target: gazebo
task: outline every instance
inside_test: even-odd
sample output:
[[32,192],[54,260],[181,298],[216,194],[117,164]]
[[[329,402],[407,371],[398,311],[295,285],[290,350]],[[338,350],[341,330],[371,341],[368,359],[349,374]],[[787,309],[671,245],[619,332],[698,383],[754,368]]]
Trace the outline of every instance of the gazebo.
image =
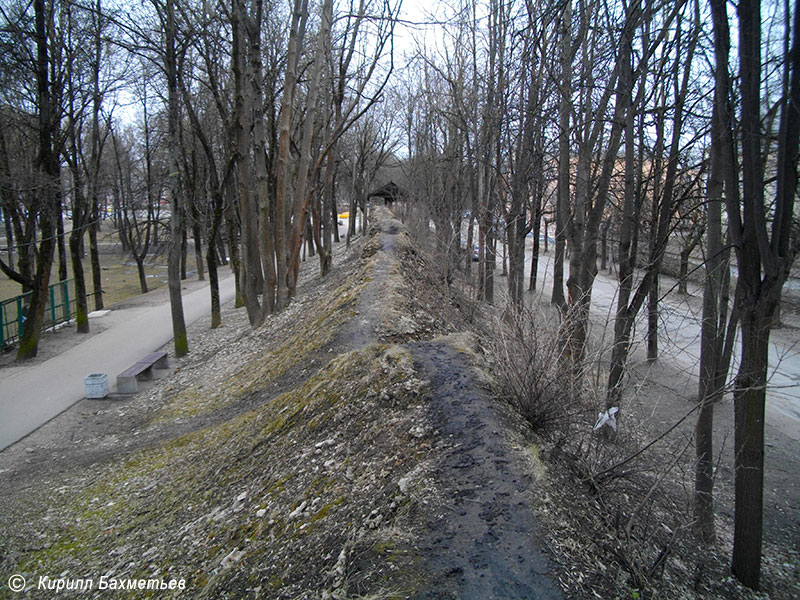
[[403,200],[406,196],[406,192],[400,188],[397,184],[390,180],[389,182],[376,190],[368,194],[368,200],[372,200],[374,198],[382,198],[385,206],[391,208],[395,201]]

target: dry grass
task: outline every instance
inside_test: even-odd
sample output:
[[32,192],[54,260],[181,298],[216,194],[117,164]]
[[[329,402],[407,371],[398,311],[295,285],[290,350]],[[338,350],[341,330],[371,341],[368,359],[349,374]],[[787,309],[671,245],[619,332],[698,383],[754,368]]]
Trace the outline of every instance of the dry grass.
[[[339,355],[337,346],[314,355],[314,347],[353,317],[353,304],[367,279],[359,265],[350,265],[347,278],[337,266],[326,281],[312,280],[308,298],[300,297],[261,329],[241,331],[230,325],[206,333],[217,340],[204,356],[154,384],[150,391],[111,409],[137,414],[134,425],[118,429],[98,427],[95,438],[81,449],[67,435],[65,440],[78,466],[61,470],[46,480],[36,471],[30,486],[5,486],[4,506],[14,507],[1,517],[0,566],[11,572],[24,572],[32,582],[36,573],[111,573],[120,577],[185,577],[191,598],[252,597],[287,598],[406,598],[408,586],[418,585],[414,545],[419,500],[401,491],[399,483],[432,453],[430,440],[413,437],[408,431],[423,419],[427,390],[416,376],[408,350],[377,343]],[[210,396],[225,391],[231,401],[208,404],[203,392],[176,403],[172,392],[184,375]],[[115,453],[87,467],[81,451],[111,443]],[[188,431],[180,422],[195,413],[200,415]],[[218,383],[217,372],[225,363],[229,382]],[[288,368],[295,376],[283,376]]]
[[[100,255],[104,296],[104,305],[109,306],[137,295],[141,294],[137,267],[129,256],[119,253]],[[167,282],[166,256],[158,256],[149,260],[145,267],[149,292],[156,289]],[[4,275],[0,273],[0,300],[12,298],[22,293],[21,286]],[[82,261],[88,292],[92,293],[91,268],[90,258],[88,254]],[[51,270],[51,283],[58,281],[58,263],[56,259]],[[67,260],[67,275],[70,280],[74,276],[71,261]],[[90,299],[90,310],[94,304]]]
[[[137,267],[130,254],[122,252],[119,235],[110,221],[104,221],[98,236],[100,247],[100,259],[102,274],[104,306],[109,306],[127,299],[141,294]],[[152,251],[146,260],[145,270],[149,292],[157,289],[167,282],[167,254]],[[20,285],[0,272],[0,301],[22,294]],[[87,234],[84,239],[86,255],[82,260],[82,264],[88,293],[93,293],[91,264],[89,253],[89,242]],[[56,250],[50,277],[51,284],[58,281],[58,254]],[[67,259],[67,279],[73,278],[73,268],[68,254]],[[189,255],[187,268],[194,269],[194,255]],[[95,306],[90,298],[90,311]],[[5,238],[3,238],[0,248],[5,246]],[[5,252],[3,258],[7,261]]]

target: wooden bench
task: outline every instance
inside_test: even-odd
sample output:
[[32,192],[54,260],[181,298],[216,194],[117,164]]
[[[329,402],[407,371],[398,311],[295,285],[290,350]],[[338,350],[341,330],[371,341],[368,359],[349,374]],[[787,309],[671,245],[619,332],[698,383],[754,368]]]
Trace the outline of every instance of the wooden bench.
[[138,392],[137,381],[140,377],[149,380],[153,380],[153,369],[169,369],[167,353],[163,351],[159,351],[145,356],[140,360],[117,376],[117,392],[123,394],[133,394]]

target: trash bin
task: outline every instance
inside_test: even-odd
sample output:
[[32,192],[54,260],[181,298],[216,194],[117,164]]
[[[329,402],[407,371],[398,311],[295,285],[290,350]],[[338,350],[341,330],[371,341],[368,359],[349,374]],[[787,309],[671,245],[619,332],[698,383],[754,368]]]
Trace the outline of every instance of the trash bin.
[[104,373],[97,374],[91,374],[85,377],[84,381],[85,385],[85,396],[89,399],[98,399],[105,398],[108,394],[109,390],[108,385],[108,376]]

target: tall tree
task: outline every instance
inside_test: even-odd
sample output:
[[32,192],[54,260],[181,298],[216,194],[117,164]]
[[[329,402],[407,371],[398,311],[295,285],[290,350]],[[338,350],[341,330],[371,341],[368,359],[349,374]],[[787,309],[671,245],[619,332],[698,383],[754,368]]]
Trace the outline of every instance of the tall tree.
[[[553,285],[551,299],[551,303],[558,307],[562,313],[566,312],[567,304],[564,294],[564,276],[563,271],[565,247],[569,214],[571,160],[570,145],[570,115],[572,111],[572,69],[575,51],[577,46],[573,45],[571,25],[572,17],[572,0],[565,0],[560,18],[560,69],[558,123],[558,175],[555,214],[556,236]],[[584,11],[580,11],[582,18]],[[583,17],[581,22],[585,22]]]
[[[221,129],[230,131],[229,112],[221,87],[219,46],[222,40],[214,38],[222,36],[220,18],[200,18],[195,27],[198,33],[194,43],[196,53],[202,57],[205,73],[201,76],[196,93],[192,93],[193,77],[189,69],[179,68],[179,85],[193,134],[200,146],[204,156],[208,192],[211,198],[207,219],[205,260],[208,268],[211,306],[211,329],[221,325],[221,314],[217,249],[226,203],[225,194],[231,184],[236,158],[232,143],[215,143],[213,122],[218,122]],[[238,19],[238,11],[232,11],[232,18]],[[204,112],[200,112],[204,103],[209,103]],[[216,111],[218,119],[213,119],[211,112]],[[204,88],[209,93],[203,94]]]
[[179,47],[178,32],[178,22],[176,17],[175,0],[152,0],[163,34],[163,39],[158,54],[160,63],[166,82],[167,133],[169,149],[169,164],[170,234],[168,250],[168,284],[172,321],[174,350],[177,357],[185,356],[189,350],[188,339],[183,309],[181,286],[181,256],[182,226],[181,217],[183,209],[180,175],[179,143],[180,95],[178,84],[178,65],[183,46]]
[[[592,101],[591,85],[581,92],[582,101],[581,112],[584,120],[577,157],[575,190],[571,220],[568,230],[570,249],[568,288],[568,309],[562,330],[572,358],[577,361],[583,357],[588,333],[588,323],[592,289],[597,269],[596,263],[599,228],[609,200],[609,190],[623,136],[627,113],[635,83],[635,76],[632,63],[633,39],[642,17],[641,2],[637,0],[624,7],[624,13],[610,81],[595,108]],[[600,173],[594,181],[591,176],[598,146],[603,141],[606,125],[603,118],[613,93],[615,101],[604,151],[599,162]],[[586,80],[594,69],[593,53],[598,51],[585,40],[582,52],[582,77]],[[582,12],[584,16],[591,9],[587,5]]]
[[[629,352],[634,319],[650,295],[652,289],[657,289],[658,275],[669,238],[671,221],[680,200],[676,191],[683,132],[684,112],[689,86],[692,62],[700,33],[700,11],[699,2],[694,2],[692,25],[684,28],[682,16],[678,14],[672,73],[667,77],[668,85],[674,89],[671,140],[664,176],[664,185],[660,194],[653,193],[653,202],[650,251],[643,277],[634,288],[633,282],[635,253],[633,239],[636,222],[634,205],[637,188],[636,177],[634,124],[636,107],[644,97],[645,85],[640,86],[639,98],[629,105],[626,117],[625,143],[624,190],[623,210],[619,248],[619,285],[613,348],[607,390],[607,407],[619,406],[623,375]],[[680,42],[688,30],[689,38],[685,46]],[[645,55],[639,63],[639,71],[644,69]],[[643,46],[647,47],[648,36],[644,36]],[[663,176],[658,172],[654,174],[659,179]]]
[[[55,3],[44,0],[34,0],[32,4],[33,11],[32,30],[27,29],[30,23],[29,6],[15,6],[16,13],[3,12],[4,16],[10,20],[6,29],[11,35],[9,50],[15,53],[20,49],[23,56],[17,66],[32,76],[35,87],[31,95],[34,100],[35,120],[31,120],[36,140],[36,154],[32,167],[34,199],[28,210],[32,225],[38,221],[39,244],[35,251],[35,267],[32,278],[26,277],[0,260],[0,268],[10,277],[32,290],[17,350],[17,361],[36,357],[41,332],[56,244],[56,226],[61,205],[60,162],[59,158],[63,139],[60,133],[62,116],[63,80],[63,17]],[[29,40],[33,40],[33,48],[29,47]]]
[[[72,227],[68,242],[74,282],[77,332],[89,333],[88,306],[85,275],[82,262],[84,245],[84,235],[95,212],[93,208],[99,202],[102,152],[109,129],[101,130],[101,116],[103,101],[107,90],[101,79],[104,63],[107,59],[103,38],[107,33],[108,18],[104,15],[101,0],[95,0],[91,8],[82,10],[79,6],[72,6],[67,16],[68,29],[66,46],[68,55],[66,79],[67,113],[69,120],[67,131],[68,142],[64,154],[72,177],[71,202]],[[80,52],[81,46],[89,50]]]
[[[730,238],[736,254],[738,271],[734,309],[741,326],[740,361],[734,385],[735,439],[735,523],[732,571],[743,584],[754,589],[759,587],[762,540],[764,453],[764,412],[766,395],[769,336],[783,287],[800,246],[800,231],[794,217],[797,183],[798,151],[800,147],[800,1],[786,6],[784,40],[777,42],[778,53],[783,54],[783,85],[778,99],[762,97],[766,75],[761,51],[772,52],[773,39],[763,45],[761,2],[740,2],[737,7],[739,96],[741,100],[741,123],[738,141],[741,147],[741,165],[735,156],[733,144],[725,144],[725,198]],[[715,97],[722,111],[723,131],[721,143],[735,140],[731,102],[735,92],[729,71],[730,28],[725,1],[711,0],[716,62]],[[763,134],[762,111],[765,100],[775,105],[771,108],[779,117],[776,147],[772,147],[770,137]],[[774,186],[769,185],[763,156],[774,156]]]
[[[724,118],[728,110],[728,98],[720,95],[726,87],[727,69],[716,68],[714,79],[720,83],[715,87],[712,115],[709,176],[707,184],[705,282],[704,286],[698,400],[699,408],[695,432],[695,479],[694,502],[695,530],[702,542],[711,543],[715,538],[713,489],[714,485],[714,447],[713,443],[715,403],[721,399],[726,385],[735,336],[737,320],[735,313],[730,316],[730,245],[723,242],[722,215],[723,204],[725,147],[731,142]],[[717,56],[727,55],[728,50],[719,45],[716,49]],[[725,42],[719,36],[715,36],[715,45]]]

